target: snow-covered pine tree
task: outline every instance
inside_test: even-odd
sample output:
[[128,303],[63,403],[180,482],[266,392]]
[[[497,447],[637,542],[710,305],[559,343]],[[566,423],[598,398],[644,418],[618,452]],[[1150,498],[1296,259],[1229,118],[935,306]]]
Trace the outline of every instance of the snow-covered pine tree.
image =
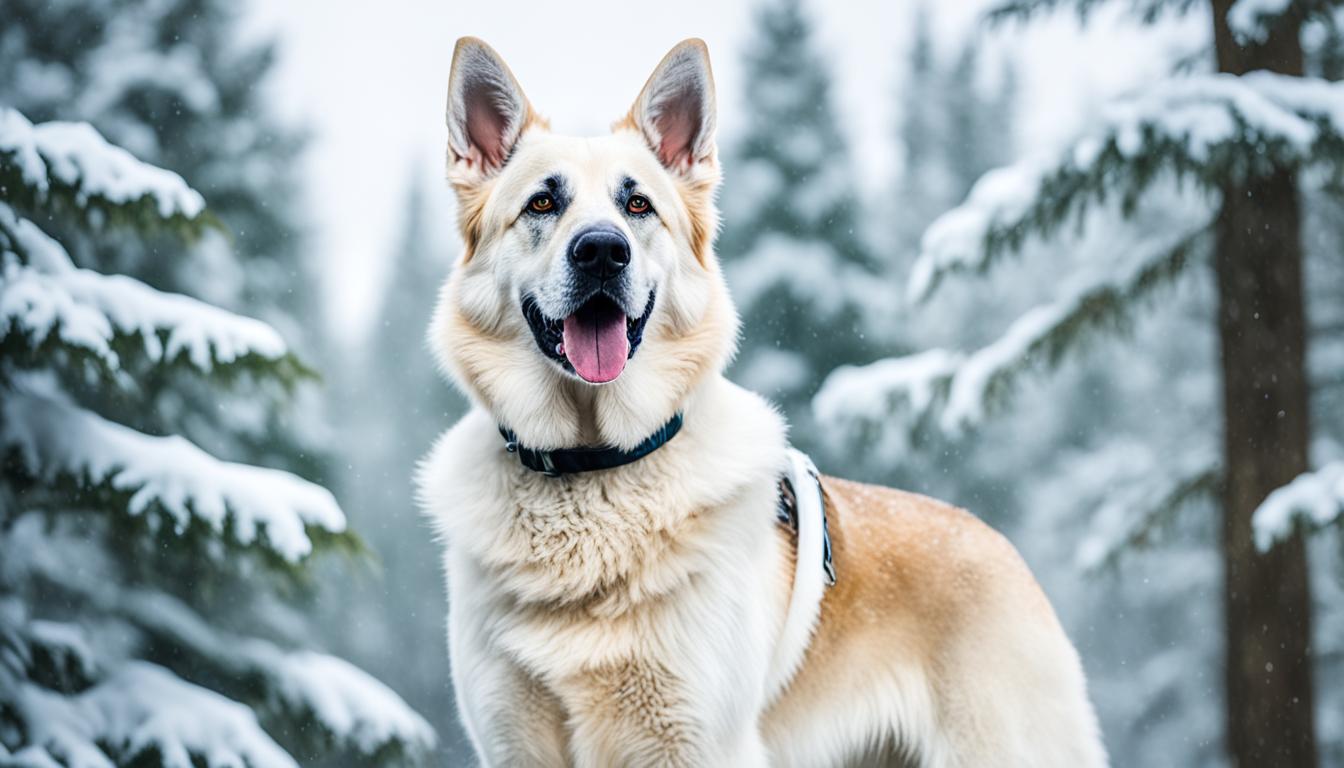
[[[955,432],[974,425],[1003,401],[1020,373],[1059,361],[1079,349],[1092,331],[1125,326],[1156,289],[1204,262],[1212,272],[1218,306],[1205,321],[1219,337],[1219,370],[1221,418],[1207,426],[1222,458],[1199,467],[1186,455],[1172,456],[1154,467],[1166,491],[1134,494],[1118,507],[1125,516],[1118,545],[1142,543],[1154,524],[1206,491],[1219,500],[1225,624],[1224,726],[1228,751],[1235,765],[1313,765],[1317,763],[1310,590],[1305,538],[1309,532],[1338,522],[1344,503],[1344,474],[1336,463],[1310,469],[1307,446],[1313,430],[1306,364],[1307,320],[1302,278],[1303,234],[1302,191],[1338,185],[1344,166],[1344,86],[1304,76],[1303,28],[1336,25],[1331,3],[1212,0],[1213,73],[1179,76],[1147,87],[1113,105],[1065,152],[1031,159],[988,175],[978,183],[963,206],[939,219],[928,231],[910,285],[912,295],[926,297],[951,275],[986,271],[1028,248],[1064,243],[1084,250],[1072,274],[1062,273],[1049,300],[1018,317],[999,340],[971,354],[934,350],[912,357],[834,373],[816,402],[818,410],[836,418],[873,419],[874,401]],[[992,13],[995,19],[1021,18],[1059,6],[1074,6],[1083,17],[1100,0],[1015,0]],[[1182,0],[1158,0],[1135,6],[1145,22],[1204,6]]]
[[433,746],[434,731],[388,688],[342,660],[287,643],[222,629],[143,572],[158,560],[133,568],[121,548],[174,550],[188,580],[215,570],[247,568],[299,578],[314,549],[354,546],[342,513],[327,490],[282,471],[217,460],[177,434],[144,434],[99,415],[77,396],[94,388],[131,400],[141,396],[140,382],[167,370],[190,374],[220,390],[269,378],[288,384],[307,373],[272,327],[184,296],[160,292],[130,277],[78,268],[63,242],[46,231],[79,232],[90,250],[107,234],[155,233],[193,239],[213,226],[202,198],[175,174],[140,162],[83,123],[32,123],[16,110],[0,108],[0,477],[0,764],[21,766],[237,766],[287,768],[334,753],[359,764],[408,763]]
[[720,197],[725,225],[717,247],[743,320],[743,343],[731,375],[739,381],[779,402],[791,422],[791,436],[804,447],[816,445],[806,401],[826,372],[837,365],[871,358],[877,351],[873,333],[886,325],[875,319],[891,306],[873,289],[877,263],[860,236],[856,180],[850,168],[846,141],[833,109],[830,78],[800,0],[768,0],[756,10],[756,37],[745,54],[747,126],[726,155],[724,188]]
[[[199,245],[178,259],[153,258],[155,252],[175,250],[171,236],[108,233],[94,241],[58,222],[48,225],[78,265],[132,276],[158,288],[195,296],[232,311],[258,317],[277,327],[294,348],[311,358],[319,340],[310,336],[320,327],[315,280],[305,262],[298,185],[305,134],[275,117],[268,82],[277,56],[274,42],[243,31],[245,4],[224,0],[126,0],[122,2],[51,3],[44,0],[4,0],[0,30],[0,101],[38,123],[55,120],[88,122],[111,141],[146,162],[173,169],[210,198],[212,214],[226,225],[227,237],[207,231]],[[305,433],[305,409],[265,410],[248,403],[235,403],[221,419],[217,392],[170,373],[142,383],[157,407],[143,408],[140,403],[100,402],[105,412],[141,430],[176,430],[213,452],[317,475],[324,469],[315,440]],[[303,406],[316,399],[314,388],[306,388],[298,397]],[[170,414],[171,424],[159,421],[160,414]]]

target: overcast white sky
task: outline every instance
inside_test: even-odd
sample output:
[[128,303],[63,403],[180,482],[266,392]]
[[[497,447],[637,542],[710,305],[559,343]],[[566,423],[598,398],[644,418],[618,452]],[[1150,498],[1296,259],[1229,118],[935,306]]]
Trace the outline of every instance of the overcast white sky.
[[[682,38],[700,36],[709,44],[719,88],[721,139],[740,125],[741,47],[750,36],[753,3],[706,0],[648,3],[590,0],[561,3],[477,2],[283,0],[251,3],[255,30],[278,36],[283,49],[275,86],[283,114],[308,124],[316,136],[305,162],[310,206],[332,322],[339,334],[352,340],[364,332],[378,299],[388,253],[395,246],[410,174],[429,177],[445,229],[452,230],[452,202],[442,179],[445,86],[454,41],[463,34],[484,38],[508,61],[532,101],[562,133],[599,133],[623,113],[662,54]],[[1172,54],[1202,42],[1201,19],[1158,30],[1143,30],[1104,12],[1082,32],[1071,15],[986,34],[975,22],[988,0],[929,1],[941,55],[951,57],[968,35],[981,34],[988,63],[1010,56],[1019,64],[1022,89],[1020,151],[1029,152],[1064,141],[1105,97],[1162,74]],[[832,67],[838,104],[870,188],[889,181],[896,159],[892,127],[902,106],[894,97],[916,3],[898,0],[808,0],[820,44]]]

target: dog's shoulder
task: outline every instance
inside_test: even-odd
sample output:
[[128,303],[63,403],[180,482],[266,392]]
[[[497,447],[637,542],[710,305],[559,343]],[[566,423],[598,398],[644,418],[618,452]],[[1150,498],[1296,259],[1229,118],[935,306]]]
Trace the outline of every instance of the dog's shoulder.
[[845,590],[843,598],[883,606],[921,620],[961,625],[967,619],[1008,605],[1015,610],[1054,618],[1050,606],[1022,558],[1007,538],[964,509],[915,493],[828,477],[822,479],[840,585],[850,581],[852,589]]

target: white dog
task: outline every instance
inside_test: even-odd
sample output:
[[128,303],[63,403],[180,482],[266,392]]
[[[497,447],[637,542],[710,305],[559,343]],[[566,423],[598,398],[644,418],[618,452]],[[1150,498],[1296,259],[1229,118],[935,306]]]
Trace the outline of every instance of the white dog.
[[[1010,544],[966,512],[920,496],[810,474],[806,461],[788,453],[784,423],[768,403],[723,378],[739,325],[712,246],[717,225],[714,87],[706,47],[696,39],[679,44],[662,60],[631,108],[606,137],[575,138],[551,134],[497,54],[478,39],[462,39],[455,50],[448,95],[449,176],[458,196],[465,253],[443,290],[430,337],[443,366],[476,403],[474,409],[440,439],[420,471],[421,498],[445,540],[450,602],[450,647],[460,715],[484,765],[649,766],[878,765],[1092,767],[1107,763],[1077,657],[1042,592]],[[780,523],[781,497],[793,518]],[[838,574],[829,585],[823,560]]]

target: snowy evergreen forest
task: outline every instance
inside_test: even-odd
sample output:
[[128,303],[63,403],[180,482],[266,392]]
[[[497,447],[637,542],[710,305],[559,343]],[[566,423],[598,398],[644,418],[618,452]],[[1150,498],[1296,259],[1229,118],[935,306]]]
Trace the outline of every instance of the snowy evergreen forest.
[[[938,2],[911,3],[885,61],[872,61],[871,97],[894,104],[888,142],[899,162],[882,178],[857,150],[815,1],[754,0],[742,50],[713,50],[716,69],[737,69],[742,92],[718,94],[736,127],[721,136],[723,226],[717,249],[745,324],[731,378],[774,399],[822,471],[922,492],[964,506],[1009,536],[1038,576],[1080,652],[1115,766],[1344,766],[1344,94],[1344,12],[1331,0],[989,0],[970,35],[937,34]],[[468,407],[437,373],[423,339],[438,287],[460,253],[448,211],[438,209],[442,146],[385,153],[404,178],[397,236],[366,258],[388,265],[369,329],[352,345],[325,313],[311,189],[300,162],[320,122],[282,119],[275,88],[283,41],[246,32],[246,8],[223,0],[0,0],[0,767],[460,765],[471,757],[454,716],[438,546],[416,510],[410,476],[435,437]],[[1080,129],[1060,146],[1026,142],[1016,32],[1063,18],[1082,31],[1110,13],[1153,32],[1176,22],[1201,31],[1162,62],[1167,75],[1108,100],[1076,105]]]

